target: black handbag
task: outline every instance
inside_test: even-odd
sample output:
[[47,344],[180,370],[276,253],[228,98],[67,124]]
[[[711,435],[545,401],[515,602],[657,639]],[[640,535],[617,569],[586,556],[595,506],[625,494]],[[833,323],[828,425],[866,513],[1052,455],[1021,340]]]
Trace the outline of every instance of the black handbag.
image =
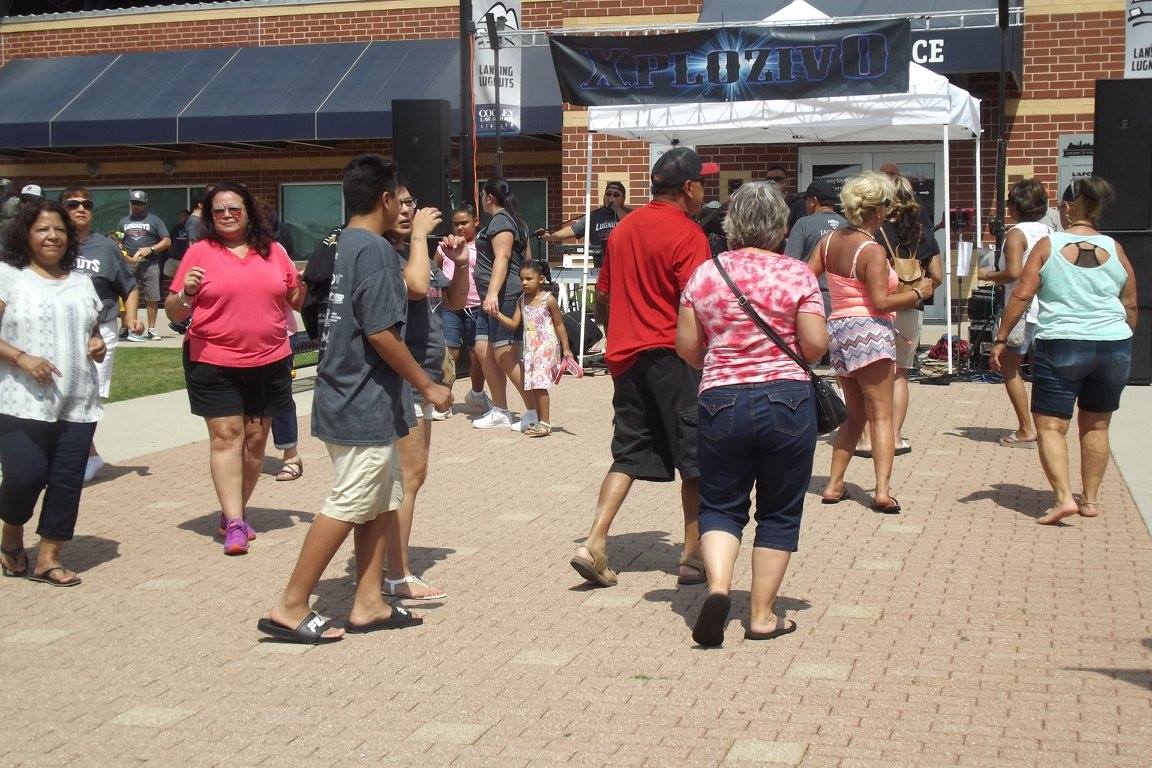
[[834,431],[847,420],[847,409],[842,399],[826,379],[816,374],[803,358],[792,350],[756,311],[747,298],[734,283],[717,256],[713,256],[712,259],[719,273],[737,299],[740,307],[755,324],[784,352],[805,371],[811,380],[814,388],[817,412],[817,433],[823,435]]

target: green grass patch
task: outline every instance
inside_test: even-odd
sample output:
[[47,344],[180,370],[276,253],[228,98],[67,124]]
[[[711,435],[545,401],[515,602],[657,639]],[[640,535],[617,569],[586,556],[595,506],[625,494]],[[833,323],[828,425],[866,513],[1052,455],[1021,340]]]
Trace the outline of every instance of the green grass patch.
[[180,348],[150,348],[142,345],[120,344],[116,352],[109,402],[115,402],[184,389],[185,383]]

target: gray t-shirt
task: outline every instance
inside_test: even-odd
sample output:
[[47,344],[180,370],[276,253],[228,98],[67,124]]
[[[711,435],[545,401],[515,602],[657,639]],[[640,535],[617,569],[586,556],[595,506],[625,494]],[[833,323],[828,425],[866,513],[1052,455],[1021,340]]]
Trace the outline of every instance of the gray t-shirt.
[[317,371],[312,413],[312,434],[324,442],[347,445],[388,445],[408,434],[413,410],[412,399],[405,381],[378,356],[367,337],[404,324],[407,308],[406,293],[398,253],[385,239],[367,230],[349,227],[341,231],[334,263],[327,315],[321,330],[321,346],[324,352]]
[[[402,336],[412,355],[434,382],[439,383],[443,380],[444,339],[439,312],[434,309],[428,296],[420,299],[407,299],[407,320],[402,332]],[[408,250],[405,248],[398,252],[402,271],[407,262]]]
[[785,254],[801,261],[807,262],[809,255],[823,237],[831,232],[847,225],[847,221],[840,215],[834,212],[819,212],[798,219],[789,234],[784,249]]
[[129,293],[137,287],[136,279],[125,263],[118,247],[111,239],[99,233],[92,232],[80,246],[77,262],[76,271],[90,277],[102,304],[97,321],[101,323],[115,319],[119,314],[119,299],[126,299]]
[[206,233],[200,214],[192,213],[185,224],[186,233],[188,244],[190,245],[204,238]]
[[[119,230],[124,233],[123,240],[123,245],[130,255],[135,253],[137,249],[151,247],[170,235],[166,226],[160,218],[151,213],[147,213],[142,218],[135,218],[130,215],[122,218],[119,224]],[[155,254],[158,259],[160,254]]]
[[491,242],[492,238],[503,232],[511,232],[514,240],[504,285],[498,292],[502,299],[518,297],[522,292],[520,281],[520,269],[524,262],[526,250],[526,235],[506,211],[496,213],[475,239],[477,257],[473,274],[478,293],[483,301],[489,289],[492,277],[495,256]]

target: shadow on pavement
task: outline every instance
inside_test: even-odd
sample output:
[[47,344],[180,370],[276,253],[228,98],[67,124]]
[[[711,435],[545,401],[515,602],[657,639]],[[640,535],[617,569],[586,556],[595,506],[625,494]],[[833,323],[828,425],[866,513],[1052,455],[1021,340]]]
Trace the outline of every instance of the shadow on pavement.
[[1129,683],[1143,689],[1152,690],[1152,668],[1141,669],[1135,668],[1100,668],[1078,667],[1064,668],[1069,671],[1091,672],[1110,677],[1118,681]]
[[[248,507],[246,518],[258,534],[262,532],[287,528],[300,524],[310,523],[315,515],[311,513],[294,510]],[[216,510],[205,515],[190,519],[178,525],[179,529],[190,531],[209,538],[218,537],[220,511]]]
[[86,489],[130,474],[134,474],[141,477],[151,476],[150,466],[144,465],[127,465],[105,464],[97,473],[94,479],[84,484]]
[[120,557],[118,541],[96,536],[82,535],[76,535],[62,550],[62,554],[67,566],[79,574]]
[[[961,503],[968,503],[984,500],[992,500],[999,506],[1030,518],[1037,519],[1043,516],[1048,508],[1046,500],[1052,494],[1049,490],[1040,491],[1033,488],[1013,483],[992,484],[986,489],[973,492],[956,500]],[[1062,521],[1053,527],[1065,526]]]
[[986,443],[998,443],[1004,437],[1014,432],[1014,430],[1005,428],[993,428],[981,426],[970,426],[966,427],[958,426],[952,431],[943,432],[944,434],[962,437],[969,440]]

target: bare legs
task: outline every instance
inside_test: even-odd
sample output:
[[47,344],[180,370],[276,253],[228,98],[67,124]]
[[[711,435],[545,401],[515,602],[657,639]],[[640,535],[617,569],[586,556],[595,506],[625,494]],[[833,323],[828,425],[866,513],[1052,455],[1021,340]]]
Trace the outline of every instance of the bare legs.
[[[484,377],[489,389],[490,396],[493,406],[508,411],[507,382],[510,380],[523,397],[522,374],[519,362],[521,345],[517,344],[494,347],[486,340],[477,340],[474,350],[475,355],[480,359]],[[481,391],[475,388],[475,382],[473,386],[475,391]]]
[[[892,407],[893,415],[894,441],[898,448],[903,442],[903,426],[907,415],[909,404],[909,393],[908,370],[896,367],[893,385]],[[858,442],[857,450],[868,452],[872,452],[871,430],[870,425],[865,421],[861,437]]]
[[[408,549],[417,497],[426,479],[431,437],[431,423],[420,417],[416,427],[395,443],[401,465],[404,496],[399,508],[384,515],[388,519],[386,540],[387,551],[388,577],[394,581],[410,576],[411,572]],[[395,585],[395,593],[400,596],[415,599],[443,595],[441,590],[408,582]]]
[[1055,503],[1048,513],[1036,521],[1040,524],[1049,525],[1076,514],[1091,518],[1099,514],[1097,508],[1099,489],[1109,456],[1109,441],[1108,430],[1112,414],[1080,410],[1077,417],[1081,449],[1081,477],[1083,488],[1083,505],[1078,504],[1073,496],[1068,465],[1068,451],[1066,436],[1071,420],[1043,414],[1034,414],[1041,463],[1055,496]]
[[1001,372],[1009,399],[1018,422],[1017,428],[1014,434],[1014,442],[1030,442],[1036,440],[1036,430],[1029,408],[1027,389],[1020,374],[1020,368],[1022,357],[1015,351],[1005,349],[1001,358]]
[[872,437],[872,453],[876,480],[875,503],[885,505],[893,502],[890,490],[890,479],[895,447],[893,424],[893,402],[894,368],[890,360],[881,360],[857,370],[854,377],[837,377],[844,393],[849,419],[839,428],[834,444],[829,480],[822,494],[825,499],[836,499],[844,491],[844,476],[865,423],[869,425]]
[[271,419],[250,420],[242,416],[226,416],[205,418],[210,438],[210,471],[222,512],[229,521],[240,519],[258,480],[263,463]]
[[[609,471],[603,480],[591,529],[584,543],[577,551],[577,556],[591,560],[594,552],[605,552],[609,530],[616,515],[626,498],[634,480],[631,476],[618,472]],[[699,480],[694,478],[681,481],[681,501],[684,524],[684,557],[696,559],[700,556],[700,541],[698,520],[700,503],[699,494]],[[695,576],[695,569],[688,566],[680,566],[680,576]]]

